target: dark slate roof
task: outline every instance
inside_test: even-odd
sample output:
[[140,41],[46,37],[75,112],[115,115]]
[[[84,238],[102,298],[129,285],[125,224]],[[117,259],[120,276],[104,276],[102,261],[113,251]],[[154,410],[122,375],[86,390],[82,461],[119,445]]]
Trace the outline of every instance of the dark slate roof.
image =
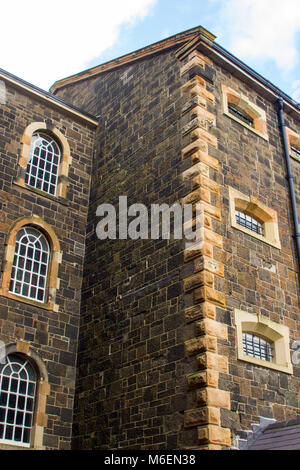
[[267,426],[266,428],[252,444],[248,450],[300,450],[300,418],[286,422],[276,422]]

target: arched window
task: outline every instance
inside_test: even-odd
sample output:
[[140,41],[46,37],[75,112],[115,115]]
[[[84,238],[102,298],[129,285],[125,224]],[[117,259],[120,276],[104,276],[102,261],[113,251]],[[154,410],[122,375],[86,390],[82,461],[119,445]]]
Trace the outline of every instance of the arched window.
[[250,333],[244,332],[243,335],[243,350],[246,355],[257,358],[267,361],[272,361],[272,347],[271,343],[259,336],[254,335]]
[[249,115],[242,109],[235,104],[233,103],[228,103],[228,112],[248,125],[252,127],[254,127],[254,119]]
[[16,238],[15,251],[12,268],[9,289],[11,293],[25,297],[40,302],[44,302],[45,298],[50,251],[49,244],[44,234],[33,227],[25,226],[18,231]]
[[0,442],[9,444],[20,445],[30,447],[30,435],[33,424],[33,418],[35,403],[37,380],[37,375],[33,367],[27,357],[17,354],[11,354],[6,357],[4,364],[0,364]]
[[61,156],[61,151],[56,141],[48,135],[40,132],[32,134],[30,149],[25,176],[25,184],[54,196],[56,195],[58,173]]
[[2,281],[0,285],[0,295],[22,302],[31,304],[39,301],[39,306],[45,309],[58,311],[59,307],[55,302],[57,290],[60,282],[58,270],[60,264],[62,260],[62,254],[60,250],[60,243],[52,227],[38,217],[34,215],[31,217],[19,218],[11,227],[7,236],[5,253],[3,263]]
[[69,167],[72,161],[69,144],[65,136],[55,127],[51,123],[41,122],[33,122],[27,126],[21,140],[21,150],[18,165],[18,175],[14,183],[23,188],[44,192],[46,197],[66,198],[67,192]]

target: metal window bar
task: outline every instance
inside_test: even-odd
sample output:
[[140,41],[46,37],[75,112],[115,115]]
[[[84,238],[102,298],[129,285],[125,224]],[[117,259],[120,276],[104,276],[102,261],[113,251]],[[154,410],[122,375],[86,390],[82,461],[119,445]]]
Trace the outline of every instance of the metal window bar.
[[11,275],[11,279],[9,289],[11,293],[40,302],[44,302],[45,298],[47,279],[50,250],[48,242],[45,236],[37,230],[31,227],[23,227],[17,234],[14,257]]
[[291,148],[292,155],[293,154],[298,157],[300,158],[300,149],[297,148],[293,146],[289,147]]
[[270,343],[260,337],[254,335],[249,333],[243,333],[243,350],[246,355],[270,362],[272,361],[272,347]]
[[236,220],[237,224],[238,224],[260,235],[263,235],[264,233],[263,227],[261,223],[252,217],[240,211],[236,210],[235,212]]
[[254,127],[254,122],[253,118],[252,118],[246,114],[240,109],[234,105],[229,103],[228,104],[228,111],[236,117],[241,120],[245,123],[252,127]]
[[0,442],[25,446],[30,447],[30,436],[33,420],[37,378],[36,373],[27,359],[17,355],[12,354],[6,357],[6,364],[0,364]]
[[55,141],[50,137],[41,133],[35,133],[32,137],[29,157],[25,177],[25,182],[27,185],[40,190],[49,194],[55,196],[56,192],[58,175],[58,171],[61,155],[59,147]]

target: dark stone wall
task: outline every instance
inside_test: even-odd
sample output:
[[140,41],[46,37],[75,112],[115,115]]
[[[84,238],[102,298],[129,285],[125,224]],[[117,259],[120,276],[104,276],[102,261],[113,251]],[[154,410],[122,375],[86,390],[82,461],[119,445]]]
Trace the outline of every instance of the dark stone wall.
[[67,90],[66,98],[100,115],[97,154],[93,174],[88,224],[78,368],[77,395],[75,411],[74,448],[176,448],[184,446],[183,413],[185,406],[185,383],[182,366],[184,355],[182,278],[183,252],[181,240],[99,240],[96,236],[96,209],[100,203],[109,203],[118,206],[118,197],[124,195],[128,197],[128,205],[142,202],[148,209],[151,204],[176,203],[187,193],[179,175],[182,171],[180,124],[181,106],[179,64],[171,51],[94,78],[88,82]]
[[[58,311],[43,309],[37,302],[27,303],[15,300],[0,296],[0,338],[6,345],[22,341],[28,343],[30,347],[45,363],[49,378],[50,394],[47,398],[46,411],[48,421],[44,431],[44,445],[50,449],[69,449],[73,416],[73,405],[75,382],[75,370],[79,321],[83,262],[85,247],[85,239],[94,134],[93,129],[79,119],[30,94],[20,92],[19,89],[6,84],[6,102],[0,106],[0,246],[1,281],[5,267],[5,253],[7,241],[12,225],[20,218],[37,216],[52,227],[59,241],[62,257],[59,267],[55,302],[58,306]],[[72,162],[69,169],[67,197],[60,201],[28,188],[22,188],[15,184],[18,176],[18,163],[21,150],[21,139],[26,127],[33,122],[44,122],[49,120],[67,138],[71,151]]]
[[[281,133],[279,126],[276,102],[220,67],[216,66],[215,94],[217,106],[217,127],[219,148],[210,150],[221,161],[223,178],[222,189],[222,230],[224,245],[223,253],[219,252],[219,259],[223,261],[225,266],[224,282],[220,287],[226,295],[226,311],[219,312],[219,319],[229,326],[229,342],[219,346],[222,353],[229,358],[229,376],[223,376],[221,388],[231,392],[231,411],[223,410],[223,426],[230,426],[234,434],[244,435],[240,432],[251,427],[251,423],[258,422],[258,415],[282,421],[291,419],[299,415],[299,385],[300,372],[299,365],[295,364],[292,375],[245,363],[236,359],[236,336],[233,314],[235,308],[262,315],[277,323],[288,326],[290,333],[290,345],[299,338],[300,331],[299,316],[299,268],[294,241],[294,231]],[[230,227],[228,191],[229,185],[247,195],[252,195],[264,204],[277,212],[281,249],[275,248],[237,230]],[[241,93],[266,112],[267,128],[269,140],[264,140],[223,114],[221,87],[222,83]],[[299,122],[286,106],[285,111],[286,125],[300,134]],[[299,196],[299,162],[292,160],[296,193]]]

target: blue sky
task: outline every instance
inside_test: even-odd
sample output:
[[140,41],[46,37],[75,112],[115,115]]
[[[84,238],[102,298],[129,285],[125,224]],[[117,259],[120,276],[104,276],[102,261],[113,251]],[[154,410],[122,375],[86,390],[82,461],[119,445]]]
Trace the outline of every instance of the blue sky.
[[46,90],[57,80],[110,60],[196,26],[201,25],[217,36],[216,41],[299,102],[300,100],[300,0],[214,0],[109,0],[52,0],[50,8],[41,6],[40,0],[12,0],[4,3],[1,8],[2,23],[0,31],[1,44],[6,46],[0,48],[0,67]]

